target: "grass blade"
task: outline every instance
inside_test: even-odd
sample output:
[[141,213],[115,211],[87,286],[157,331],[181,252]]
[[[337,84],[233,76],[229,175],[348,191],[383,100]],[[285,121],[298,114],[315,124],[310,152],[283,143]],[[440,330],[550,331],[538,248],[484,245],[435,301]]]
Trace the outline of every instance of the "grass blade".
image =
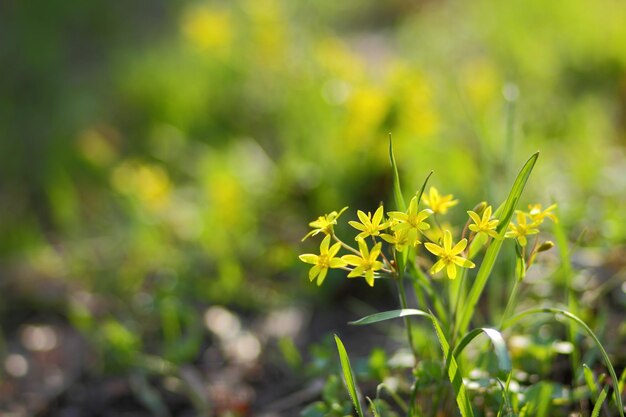
[[344,377],[349,393],[359,417],[364,417],[363,411],[358,397],[355,379],[353,374],[348,355],[344,346],[342,342],[338,336],[334,335]]
[[425,179],[425,180],[422,185],[422,186],[416,195],[417,197],[417,202],[419,206],[419,204],[422,196],[424,192],[428,182],[431,176],[433,175],[434,171],[431,170],[430,172]]
[[609,387],[604,387],[604,388],[600,393],[592,411],[591,417],[599,417],[602,406],[607,396],[608,388]]
[[393,146],[392,137],[389,133],[389,154],[390,162],[392,167],[393,175],[393,190],[394,198],[397,210],[402,211],[402,212],[406,211],[406,206],[400,185],[399,175],[397,166],[393,150]]
[[431,317],[431,314],[421,310],[415,309],[401,309],[397,310],[393,310],[374,314],[367,316],[355,321],[349,322],[349,324],[354,325],[366,325],[401,317],[414,316],[418,316]]
[[498,218],[499,222],[496,231],[498,234],[498,238],[494,239],[487,250],[475,280],[459,317],[457,317],[457,334],[461,334],[466,333],[475,311],[476,306],[487,282],[501,248],[508,226],[526,183],[538,158],[539,154],[538,152],[530,157],[521,170],[516,179],[506,201]]
[[439,322],[431,313],[416,309],[401,309],[377,313],[349,323],[353,325],[365,325],[402,317],[415,316],[429,317],[435,329],[443,354],[444,358],[447,358],[448,364],[446,368],[447,373],[456,395],[457,404],[461,413],[462,417],[473,417],[473,413],[462,378],[459,367],[454,355],[451,355],[450,346]]
[[[524,311],[513,317],[506,322],[503,327],[507,327],[526,317],[537,314],[548,313],[558,316],[567,318],[569,320],[574,322],[584,329],[587,334],[595,343],[599,350],[612,379],[612,383],[614,387],[619,387],[619,382],[613,366],[607,353],[602,344],[590,327],[581,319],[572,313],[566,310],[555,308],[538,308]],[[617,390],[614,394],[614,399],[618,408],[620,416],[624,417],[624,409],[621,396]]]
[[483,333],[489,338],[494,348],[494,351],[498,360],[498,364],[501,371],[508,372],[511,370],[511,360],[504,340],[501,333],[495,329],[487,328],[478,328],[467,333],[458,343],[451,354],[457,359],[466,346],[479,335]]
[[456,402],[462,417],[473,417],[473,412],[462,377],[459,366],[455,358],[455,356],[450,354],[450,347],[441,326],[436,318],[431,313],[430,318],[434,327],[441,346],[444,357],[448,359],[446,368],[449,379],[455,392]]

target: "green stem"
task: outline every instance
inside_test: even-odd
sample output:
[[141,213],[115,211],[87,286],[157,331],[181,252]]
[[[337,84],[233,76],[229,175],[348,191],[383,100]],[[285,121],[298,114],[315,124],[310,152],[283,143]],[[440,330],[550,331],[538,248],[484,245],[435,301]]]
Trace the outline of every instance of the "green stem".
[[[398,274],[398,278],[397,282],[401,308],[404,309],[408,308],[404,286],[403,279],[403,273],[401,270]],[[418,355],[413,342],[413,335],[411,323],[409,318],[405,316],[405,324],[407,331],[407,335],[409,344],[415,360],[415,365],[417,365],[418,359]]]
[[504,323],[510,316],[515,306],[518,293],[519,289],[519,284],[521,280],[516,279],[510,295],[506,306],[501,318],[500,324],[499,328],[501,329]]

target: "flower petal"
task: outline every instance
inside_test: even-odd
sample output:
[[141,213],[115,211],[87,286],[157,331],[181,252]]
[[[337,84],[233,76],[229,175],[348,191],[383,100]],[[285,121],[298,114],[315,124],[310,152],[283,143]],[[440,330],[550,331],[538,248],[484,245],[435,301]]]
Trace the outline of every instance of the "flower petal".
[[360,257],[355,255],[348,254],[341,257],[342,260],[346,262],[348,264],[354,266],[358,266],[362,264],[364,260]]
[[379,225],[381,222],[383,217],[384,211],[382,204],[376,211],[374,214],[372,221],[372,224],[377,225]]
[[327,268],[322,268],[317,278],[317,285],[320,286],[323,282],[327,274],[328,270]]
[[374,273],[372,270],[368,270],[365,275],[365,278],[370,287],[373,287],[374,285]]
[[358,209],[357,214],[358,218],[362,221],[361,222],[365,225],[371,224],[371,214],[367,215],[362,211]]
[[466,268],[474,268],[475,264],[469,260],[465,258],[458,256],[453,257],[453,262],[457,265]]
[[452,238],[451,233],[449,230],[445,230],[444,232],[443,243],[443,247],[445,252],[449,252],[451,250],[452,246]]
[[363,231],[366,229],[364,225],[358,222],[354,221],[349,221],[348,224],[358,230]]
[[451,263],[447,264],[446,272],[449,278],[450,279],[454,279],[456,278],[457,270],[456,266],[454,263]]
[[312,280],[320,273],[321,267],[320,267],[317,265],[316,265],[312,267],[309,272],[309,277],[310,281],[314,281]]
[[443,248],[438,245],[437,245],[433,243],[427,242],[423,245],[425,245],[426,249],[432,253],[437,256],[441,256],[443,252]]
[[468,214],[475,224],[479,224],[482,222],[481,219],[478,214],[473,211],[467,211]]
[[303,262],[311,264],[317,264],[319,257],[318,255],[310,254],[301,254],[303,255],[299,255],[299,259]]
[[453,247],[451,251],[452,254],[455,255],[462,252],[466,247],[467,245],[467,239],[464,238]]
[[344,260],[340,258],[331,258],[329,262],[330,269],[331,268],[338,268],[345,267],[347,264],[348,263]]
[[334,258],[340,249],[341,248],[341,244],[339,241],[331,246],[328,252],[328,256],[331,258]]
[[435,263],[431,268],[431,274],[435,274],[442,270],[446,265],[446,264],[445,260],[441,259]]
[[324,254],[328,253],[328,251],[330,243],[331,236],[330,235],[326,235],[326,236],[322,241],[320,245],[320,254]]

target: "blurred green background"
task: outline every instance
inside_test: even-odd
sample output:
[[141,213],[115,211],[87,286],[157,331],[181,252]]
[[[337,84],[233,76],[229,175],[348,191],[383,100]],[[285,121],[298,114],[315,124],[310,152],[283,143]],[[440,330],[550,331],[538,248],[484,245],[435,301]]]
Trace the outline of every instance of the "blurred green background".
[[536,149],[542,153],[526,193],[528,201],[559,202],[563,224],[573,240],[586,230],[584,245],[609,248],[626,243],[626,3],[615,0],[521,1],[291,1],[287,0],[86,2],[57,0],[44,2],[6,1],[0,7],[0,322],[7,338],[29,320],[65,320],[96,345],[104,368],[123,372],[137,360],[134,352],[149,352],[183,364],[197,356],[202,337],[202,319],[196,313],[211,305],[224,305],[253,316],[281,305],[322,303],[346,281],[333,274],[321,290],[309,283],[296,254],[315,249],[315,242],[299,243],[311,219],[350,204],[349,218],[357,208],[371,210],[391,196],[387,149],[388,134],[392,132],[405,192],[412,193],[433,169],[432,184],[464,201],[451,215],[460,220],[475,202],[486,199],[495,205],[504,198],[518,168]]

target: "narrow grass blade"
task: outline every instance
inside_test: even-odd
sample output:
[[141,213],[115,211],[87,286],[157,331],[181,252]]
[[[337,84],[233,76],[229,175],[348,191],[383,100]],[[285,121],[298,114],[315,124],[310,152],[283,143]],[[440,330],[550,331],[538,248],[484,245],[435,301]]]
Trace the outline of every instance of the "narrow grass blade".
[[450,346],[440,325],[437,319],[431,314],[430,318],[434,327],[441,346],[444,357],[448,359],[448,362],[446,367],[449,379],[454,390],[456,402],[462,417],[473,417],[473,412],[462,377],[459,366],[455,358],[455,356],[450,354]]
[[374,314],[367,316],[355,321],[349,322],[349,324],[354,325],[366,325],[401,317],[414,316],[418,316],[431,317],[431,314],[417,309],[400,309],[398,310],[393,310]]
[[478,328],[469,332],[459,340],[452,353],[452,355],[457,359],[466,346],[479,335],[483,333],[489,338],[494,348],[494,351],[498,360],[498,365],[501,371],[508,372],[511,370],[511,360],[504,340],[501,333],[495,329],[487,328]]
[[380,411],[378,410],[377,406],[374,401],[373,401],[368,397],[366,397],[367,400],[370,406],[370,409],[374,417],[381,417]]
[[593,399],[597,398],[598,392],[598,388],[596,384],[595,379],[591,370],[586,364],[583,364],[583,373],[584,379],[589,389]]
[[[564,317],[574,322],[584,329],[587,334],[594,341],[600,352],[611,377],[613,386],[615,387],[619,387],[619,381],[615,372],[615,370],[605,349],[600,341],[588,325],[581,319],[572,313],[566,310],[555,308],[538,308],[524,311],[508,320],[503,326],[503,328],[508,327],[520,320],[526,317],[533,315],[545,313],[553,314],[556,317]],[[621,417],[625,417],[623,404],[621,396],[618,392],[615,392],[614,399],[620,415]]]
[[348,355],[344,346],[342,342],[338,336],[334,335],[340,359],[342,369],[347,388],[356,410],[359,417],[365,417],[358,397],[355,379],[353,374]]
[[599,417],[602,406],[607,397],[608,387],[604,387],[604,388],[600,393],[592,411],[591,417]]
[[419,204],[422,196],[424,192],[428,182],[431,176],[433,175],[434,171],[430,171],[422,185],[422,186],[416,195],[417,197],[417,202],[419,206]]
[[503,243],[505,234],[518,202],[539,155],[538,151],[530,157],[521,170],[516,179],[506,201],[498,218],[499,222],[496,231],[498,234],[498,238],[494,239],[487,250],[473,285],[469,293],[461,313],[457,318],[457,334],[462,334],[466,333],[475,311],[476,306],[482,293],[493,268]]
[[444,357],[449,361],[446,370],[455,392],[457,404],[461,413],[462,417],[473,417],[473,413],[458,364],[455,358],[451,353],[450,346],[439,322],[432,313],[428,313],[424,311],[416,309],[403,309],[399,310],[388,311],[374,314],[349,323],[353,325],[363,325],[375,323],[397,318],[411,316],[422,316],[430,319],[435,329]]
[[392,137],[389,133],[389,154],[390,162],[392,167],[393,175],[393,190],[394,198],[397,210],[402,211],[402,212],[406,211],[406,206],[400,185],[399,175],[397,166],[393,150],[393,146]]

